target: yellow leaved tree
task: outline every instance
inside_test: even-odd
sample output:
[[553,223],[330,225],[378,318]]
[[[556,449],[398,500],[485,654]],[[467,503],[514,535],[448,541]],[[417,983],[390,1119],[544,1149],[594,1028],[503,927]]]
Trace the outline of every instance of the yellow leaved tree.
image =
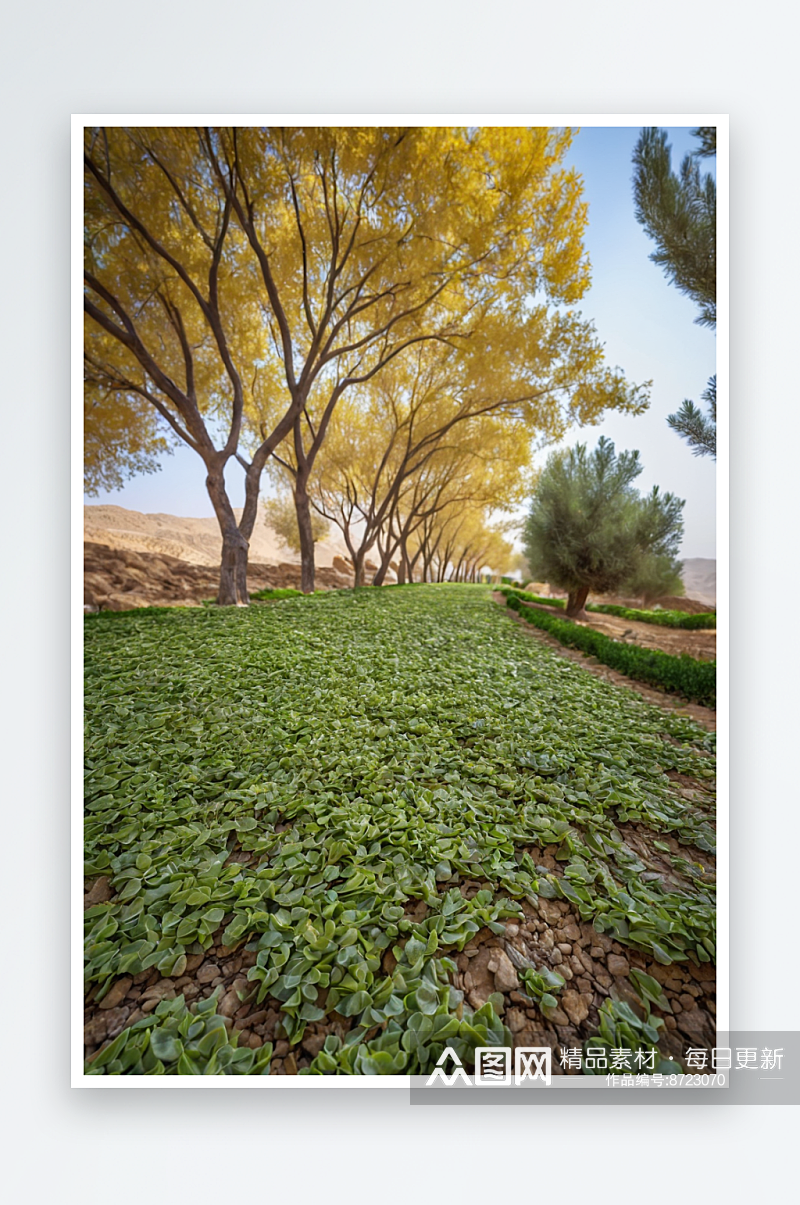
[[[309,484],[340,400],[420,345],[459,357],[460,382],[474,402],[489,384],[510,403],[528,407],[534,424],[545,380],[577,417],[594,416],[609,406],[637,410],[644,396],[605,368],[593,331],[571,311],[547,309],[579,301],[590,280],[581,238],[587,220],[578,176],[561,165],[572,132],[541,128],[355,127],[119,128],[85,130],[85,264],[86,364],[92,386],[122,407],[146,406],[199,456],[223,538],[219,603],[247,603],[247,547],[256,520],[261,472],[281,444],[292,473],[305,590],[314,588],[314,567]],[[245,506],[237,518],[224,479],[234,458],[245,473]]]

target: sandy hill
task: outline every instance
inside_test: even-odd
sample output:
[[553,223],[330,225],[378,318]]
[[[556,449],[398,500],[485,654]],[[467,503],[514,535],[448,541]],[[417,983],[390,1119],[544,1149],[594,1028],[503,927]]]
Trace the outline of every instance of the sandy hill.
[[[221,539],[217,522],[215,518],[187,518],[164,514],[145,514],[113,505],[84,505],[84,541],[137,552],[146,552],[171,556],[195,565],[218,567],[220,561]],[[262,513],[257,520],[250,544],[250,560],[267,564],[289,563],[299,565],[299,556],[281,543]],[[331,565],[335,556],[347,556],[346,547],[333,527],[328,539],[316,545],[316,564],[322,567]],[[237,519],[242,511],[236,510]]]
[[690,558],[683,561],[682,576],[687,597],[716,606],[716,560],[704,558]]

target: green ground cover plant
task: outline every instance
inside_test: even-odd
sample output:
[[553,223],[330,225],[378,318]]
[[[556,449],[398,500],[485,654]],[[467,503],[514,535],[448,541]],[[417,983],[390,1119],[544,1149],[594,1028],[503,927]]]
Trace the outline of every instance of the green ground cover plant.
[[[221,928],[226,946],[245,941],[257,960],[248,973],[258,1000],[278,1000],[289,1043],[299,1042],[307,1025],[335,1012],[352,1020],[345,1038],[330,1035],[308,1070],[313,1074],[428,1073],[447,1044],[469,1064],[476,1046],[512,1044],[492,999],[473,1012],[453,984],[455,954],[484,926],[498,934],[523,900],[565,898],[600,931],[664,964],[714,958],[715,892],[689,851],[672,861],[691,885],[680,891],[648,871],[617,826],[628,819],[702,850],[714,850],[713,816],[676,793],[667,771],[712,779],[714,735],[586,672],[523,634],[490,599],[490,588],[436,585],[407,590],[344,591],[317,598],[286,598],[279,607],[168,610],[91,615],[86,620],[86,876],[109,875],[115,897],[86,911],[86,981],[101,998],[118,976],[157,967],[163,975],[181,976],[188,956],[206,951]],[[239,1050],[202,1006],[188,1008],[181,997],[158,1005],[155,1024],[135,1024],[89,1065],[99,1074],[263,1074],[270,1054]],[[560,985],[544,973],[529,975],[528,989],[547,1011]],[[529,848],[552,851],[561,872],[536,865]],[[408,911],[423,899],[429,914],[419,922]],[[397,963],[385,972],[382,957],[390,949]],[[243,850],[252,856],[247,864],[228,859]]]
[[616,641],[592,629],[526,605],[516,591],[504,591],[507,606],[518,613],[527,622],[555,636],[562,644],[580,649],[634,680],[641,681],[710,707],[716,707],[716,663],[699,661],[685,655],[677,656]]
[[[585,611],[607,614],[626,619],[655,625],[688,630],[716,629],[716,613],[710,612],[691,614],[669,610],[647,610],[625,607],[614,604],[592,604],[586,603]],[[564,599],[545,597],[521,590],[513,591],[521,600],[564,610],[566,604]],[[508,597],[510,591],[504,588],[502,592]]]
[[295,597],[303,597],[302,591],[292,588],[267,588],[250,594],[251,601],[272,601]]

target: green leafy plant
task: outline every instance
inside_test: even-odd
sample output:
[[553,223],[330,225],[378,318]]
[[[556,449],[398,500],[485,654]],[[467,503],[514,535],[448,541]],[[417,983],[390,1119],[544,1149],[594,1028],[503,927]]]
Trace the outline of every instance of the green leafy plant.
[[238,1047],[238,1033],[227,1029],[225,1019],[216,1014],[218,991],[208,998],[188,1007],[182,994],[173,1000],[162,1000],[151,1015],[126,1028],[84,1066],[87,1075],[141,1074],[150,1075],[235,1075],[268,1074],[273,1048],[272,1043],[266,1043],[257,1050]]
[[[620,606],[613,604],[594,604],[586,603],[584,609],[588,612],[608,614],[618,617],[659,626],[689,630],[716,629],[716,612],[709,612],[691,614],[678,611],[664,610],[651,611]],[[554,608],[564,609],[566,605],[565,600],[540,596],[521,590],[504,589],[501,591],[507,598],[512,591],[519,598],[524,601]]]
[[[588,673],[537,642],[523,640],[483,587],[442,584],[405,589],[347,591],[283,600],[279,607],[173,610],[90,617],[86,629],[85,875],[108,877],[113,897],[85,911],[85,976],[100,1001],[119,977],[153,969],[174,977],[215,942],[248,950],[256,964],[247,972],[257,999],[278,1009],[289,1044],[299,1045],[309,1025],[329,1023],[334,1013],[351,1027],[342,1039],[330,1035],[309,1070],[326,1074],[382,1074],[430,1067],[446,1044],[469,1056],[476,1045],[509,1044],[493,1000],[474,1013],[453,986],[453,956],[484,928],[500,935],[525,899],[567,898],[584,921],[660,961],[708,961],[714,954],[715,897],[700,868],[680,891],[649,870],[616,826],[628,819],[695,849],[714,850],[713,803],[709,793],[688,804],[667,776],[673,770],[709,785],[713,777],[714,735]],[[528,852],[534,845],[555,855],[558,872],[537,864]],[[131,1046],[125,1073],[143,1073],[145,1049]],[[99,1069],[117,1059],[101,1051]]]
[[542,1013],[547,1019],[551,1020],[558,1005],[556,995],[566,983],[564,977],[546,967],[536,970],[530,968],[523,970],[520,974],[520,978],[528,994],[535,999]]

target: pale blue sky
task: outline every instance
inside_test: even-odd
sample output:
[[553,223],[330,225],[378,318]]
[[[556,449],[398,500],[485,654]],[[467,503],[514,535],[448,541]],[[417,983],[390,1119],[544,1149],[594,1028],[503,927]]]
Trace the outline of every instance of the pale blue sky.
[[[648,258],[654,247],[634,218],[631,183],[631,156],[640,126],[616,128],[584,127],[576,136],[567,161],[582,174],[590,221],[585,243],[592,263],[592,286],[580,304],[581,312],[593,319],[611,365],[619,365],[633,382],[653,379],[650,410],[636,419],[612,414],[599,426],[571,432],[565,444],[583,441],[593,447],[601,433],[612,439],[619,450],[639,448],[644,468],[638,484],[645,491],[655,483],[686,500],[682,557],[715,557],[715,463],[708,458],[694,458],[685,443],[667,427],[665,419],[688,397],[698,402],[708,379],[716,370],[714,332],[695,325],[696,306],[679,292]],[[183,516],[213,516],[204,484],[205,472],[199,456],[182,446],[164,459],[161,472],[131,479],[122,489],[86,499],[90,503],[108,502],[147,513],[162,512]],[[674,167],[696,145],[687,128],[669,128]],[[234,505],[241,505],[243,476],[238,466],[231,465],[228,484]]]

